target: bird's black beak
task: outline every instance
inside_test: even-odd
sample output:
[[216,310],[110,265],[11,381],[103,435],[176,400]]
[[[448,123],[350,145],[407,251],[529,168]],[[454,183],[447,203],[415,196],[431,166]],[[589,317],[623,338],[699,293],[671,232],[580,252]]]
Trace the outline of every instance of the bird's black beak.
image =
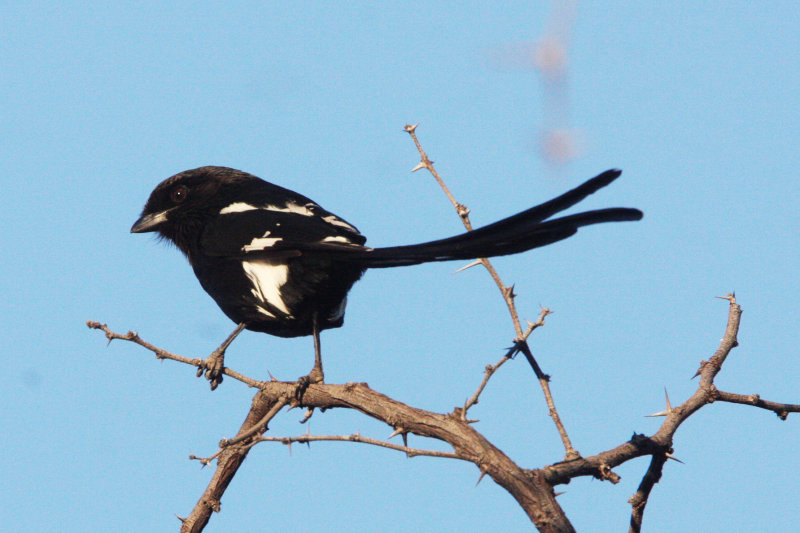
[[160,225],[167,221],[167,211],[163,211],[157,213],[143,214],[133,225],[130,230],[131,233],[140,233],[157,231],[159,229]]

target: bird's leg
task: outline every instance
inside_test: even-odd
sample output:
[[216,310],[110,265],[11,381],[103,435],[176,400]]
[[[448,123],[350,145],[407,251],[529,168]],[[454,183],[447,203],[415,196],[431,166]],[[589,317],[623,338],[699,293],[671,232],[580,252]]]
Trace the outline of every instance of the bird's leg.
[[315,383],[322,382],[324,381],[324,374],[322,365],[321,354],[320,329],[319,328],[317,313],[315,312],[313,316],[313,333],[315,356],[315,364],[308,376],[311,381]]
[[302,395],[311,383],[320,383],[324,381],[324,376],[321,358],[321,353],[320,332],[317,312],[314,312],[312,319],[312,333],[314,341],[315,358],[315,362],[314,366],[308,375],[300,377],[298,380],[295,395],[298,400],[302,399]]
[[223,380],[224,360],[225,351],[233,341],[246,327],[246,323],[240,323],[236,328],[220,346],[203,361],[197,372],[197,377],[203,376],[203,372],[210,383],[211,390],[215,390]]

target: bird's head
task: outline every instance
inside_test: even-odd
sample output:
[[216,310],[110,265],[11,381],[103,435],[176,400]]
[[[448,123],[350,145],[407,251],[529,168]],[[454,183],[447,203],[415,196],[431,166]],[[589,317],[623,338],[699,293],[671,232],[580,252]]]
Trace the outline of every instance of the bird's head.
[[182,172],[163,181],[153,190],[139,217],[130,230],[133,233],[158,232],[159,236],[172,242],[187,255],[193,242],[198,239],[204,225],[219,212],[242,187],[260,179],[244,172],[225,167],[206,166]]

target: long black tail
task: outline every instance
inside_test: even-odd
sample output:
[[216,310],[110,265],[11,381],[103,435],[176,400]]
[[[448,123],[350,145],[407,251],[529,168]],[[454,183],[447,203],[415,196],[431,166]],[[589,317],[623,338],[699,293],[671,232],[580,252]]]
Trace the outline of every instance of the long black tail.
[[621,170],[609,170],[554,199],[494,223],[454,237],[413,245],[369,249],[342,257],[342,259],[357,260],[368,268],[380,268],[419,264],[427,262],[459,260],[508,255],[547,245],[567,238],[575,234],[580,227],[599,223],[641,220],[643,213],[637,209],[627,208],[610,208],[583,212],[550,220],[545,219],[576,204],[591,194],[613,182],[621,174]]

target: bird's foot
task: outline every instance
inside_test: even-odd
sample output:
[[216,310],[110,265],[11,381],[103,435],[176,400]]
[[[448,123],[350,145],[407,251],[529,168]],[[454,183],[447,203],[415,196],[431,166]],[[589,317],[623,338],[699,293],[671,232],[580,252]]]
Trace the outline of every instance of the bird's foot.
[[209,380],[211,390],[214,391],[223,380],[224,366],[224,358],[226,349],[241,332],[246,327],[246,323],[239,323],[236,328],[221,345],[204,360],[198,368],[197,377],[201,377],[205,372],[205,377]]
[[197,377],[201,377],[204,373],[206,378],[210,383],[210,387],[212,391],[216,389],[223,380],[225,350],[218,348],[202,362],[197,371]]
[[321,365],[316,365],[316,364],[308,375],[302,376],[296,381],[295,397],[299,402],[302,398],[309,385],[324,382],[324,374]]

